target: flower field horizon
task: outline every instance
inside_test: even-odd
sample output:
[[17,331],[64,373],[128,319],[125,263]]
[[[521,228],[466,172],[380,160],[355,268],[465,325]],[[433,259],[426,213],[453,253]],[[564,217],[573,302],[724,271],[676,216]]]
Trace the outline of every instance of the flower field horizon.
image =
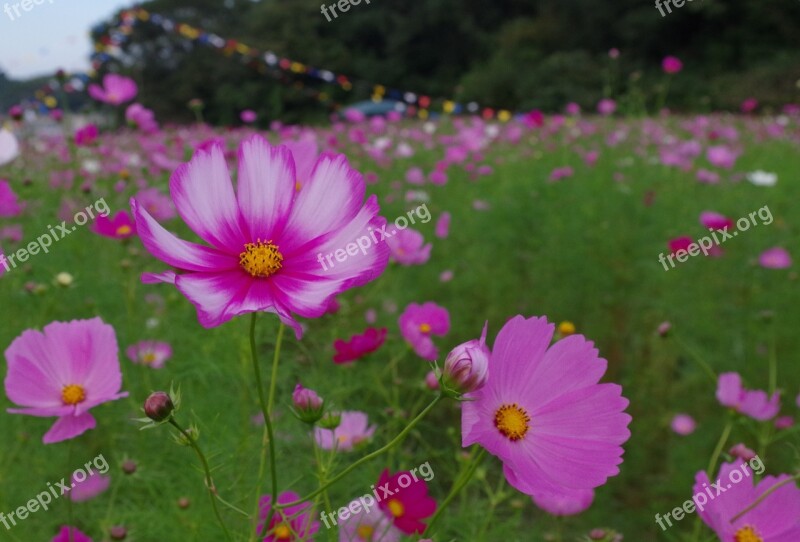
[[[159,125],[150,110],[128,108],[129,127],[85,127],[68,137],[35,131],[18,119],[0,133],[0,293],[5,379],[0,418],[0,540],[212,540],[493,541],[651,540],[800,541],[799,436],[800,372],[793,360],[800,349],[800,292],[796,260],[800,254],[800,107],[790,106],[775,114],[616,116],[613,109],[587,114],[575,106],[563,114],[526,113],[503,121],[466,115],[427,120],[354,114],[325,126],[271,124],[271,128]],[[64,496],[48,489],[102,456],[108,465]],[[126,81],[110,81],[90,92],[99,101],[125,103],[137,93]],[[763,465],[700,505],[704,483],[757,464]],[[48,510],[36,498],[48,493]],[[779,509],[779,521],[763,510]]]

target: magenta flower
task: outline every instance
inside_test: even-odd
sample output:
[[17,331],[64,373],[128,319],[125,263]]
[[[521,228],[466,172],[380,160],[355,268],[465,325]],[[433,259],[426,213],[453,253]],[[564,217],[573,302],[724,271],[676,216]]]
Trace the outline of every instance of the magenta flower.
[[565,107],[565,111],[568,115],[572,116],[576,116],[580,114],[581,113],[581,109],[580,105],[574,102],[569,102]]
[[428,361],[434,361],[438,356],[438,350],[432,340],[431,335],[444,336],[449,332],[450,326],[449,313],[446,309],[430,301],[422,305],[414,303],[409,304],[399,318],[399,328],[404,338],[419,356]]
[[709,162],[714,166],[726,169],[732,169],[738,157],[739,153],[724,145],[719,145],[710,147],[707,150],[706,156]]
[[76,528],[74,527],[62,526],[62,527],[58,534],[53,538],[51,542],[93,542],[91,538]]
[[[754,485],[752,481],[756,478],[742,460],[738,459],[732,463],[726,463],[721,466],[718,477],[724,490],[724,494],[719,494],[713,499],[706,499],[707,503],[697,508],[699,517],[714,531],[721,541],[742,542],[792,542],[800,540],[800,490],[795,483],[786,483],[771,493],[753,508],[734,521],[731,521],[735,516],[754,504],[756,500],[771,488],[789,479],[790,475],[767,476]],[[696,476],[693,491],[696,501],[700,500],[697,496],[706,494],[706,488],[711,488],[712,481],[704,471],[699,471]],[[738,478],[739,483],[729,483]]]
[[672,56],[668,56],[663,59],[662,64],[662,68],[665,73],[670,74],[675,74],[681,71],[683,67],[682,61],[676,57]]
[[104,215],[99,215],[96,219],[92,228],[92,231],[102,236],[117,239],[124,239],[137,235],[137,230],[136,225],[128,212],[124,210],[120,210],[114,216],[110,218]]
[[334,347],[336,352],[332,360],[338,364],[342,364],[352,362],[361,358],[379,349],[383,344],[386,338],[388,330],[385,328],[378,329],[374,328],[369,328],[362,334],[353,335],[348,341],[337,339],[334,343]]
[[430,243],[426,245],[423,235],[414,229],[408,228],[409,229],[400,230],[395,234],[386,238],[386,244],[390,247],[392,259],[398,263],[405,266],[425,264],[429,259],[432,246]]
[[435,225],[435,233],[436,237],[441,238],[447,238],[449,234],[449,230],[451,221],[451,213],[444,211],[439,217]]
[[676,238],[672,239],[668,242],[668,246],[671,254],[675,254],[678,250],[688,250],[688,247],[694,243],[691,237],[683,236]]
[[249,124],[254,123],[257,119],[257,114],[254,110],[247,109],[240,112],[240,118],[244,123]]
[[110,476],[105,476],[97,472],[93,472],[92,474],[87,476],[83,481],[78,481],[74,474],[71,479],[71,489],[68,496],[73,502],[81,502],[90,500],[104,492],[109,488],[111,480]]
[[756,457],[756,452],[746,446],[742,443],[738,443],[730,448],[728,453],[732,456],[748,461]]
[[173,352],[169,343],[149,340],[145,340],[129,346],[126,350],[126,354],[130,360],[134,363],[145,365],[155,369],[159,369],[163,367],[165,362],[172,356]]
[[78,146],[88,146],[95,142],[99,135],[99,128],[94,124],[89,124],[77,130],[76,131],[74,137],[75,144]]
[[138,88],[136,84],[132,79],[116,74],[111,73],[104,76],[102,87],[96,84],[89,85],[88,89],[88,94],[95,100],[116,106],[131,100],[138,94]]
[[711,211],[703,211],[700,215],[699,220],[702,225],[707,228],[717,230],[732,229],[734,226],[734,221],[731,219],[721,214]]
[[[272,513],[271,496],[265,495],[260,499],[259,510],[259,523],[258,528],[259,532],[263,529],[264,523],[269,516],[267,534],[262,542],[291,542],[310,541],[319,528],[319,522],[313,520],[311,513],[311,503],[308,502],[282,509],[283,517],[279,512]],[[291,491],[285,491],[278,496],[277,500],[280,505],[300,500],[300,495]]]
[[485,322],[480,339],[471,340],[456,346],[446,357],[442,371],[443,381],[446,387],[464,393],[475,391],[481,388],[487,380],[491,354],[485,342],[489,322]]
[[741,105],[741,109],[742,113],[748,114],[754,112],[758,108],[759,104],[758,100],[752,97],[751,97],[744,100]]
[[504,474],[509,483],[521,492],[532,495],[539,490],[559,494],[601,486],[612,476],[618,474],[623,452],[622,445],[630,436],[628,426],[632,418],[623,411],[628,405],[619,385],[599,382],[606,370],[607,361],[599,357],[594,345],[578,334],[568,336],[550,346],[555,327],[543,317],[526,319],[518,315],[505,324],[495,339],[487,384],[482,388],[466,397],[473,400],[462,402],[462,446],[478,443],[504,463]]
[[[196,306],[201,326],[215,327],[238,315],[258,311],[274,312],[301,337],[303,330],[292,314],[315,319],[324,314],[333,297],[347,289],[365,284],[380,275],[388,262],[389,248],[383,243],[372,244],[365,253],[333,262],[333,257],[361,237],[368,237],[370,229],[379,231],[386,221],[378,215],[377,197],[371,196],[364,204],[365,186],[362,176],[351,168],[343,155],[323,154],[299,192],[296,188],[295,165],[290,152],[284,146],[272,147],[260,136],[254,135],[241,142],[239,149],[237,194],[233,188],[222,147],[214,142],[196,152],[191,161],[178,167],[170,181],[171,196],[181,217],[210,247],[184,241],[164,230],[134,198],[131,203],[142,242],[150,253],[178,270],[142,276],[145,283],[161,281],[173,284]],[[330,261],[333,265],[322,267],[319,261]]]
[[597,109],[598,113],[604,116],[608,116],[613,114],[616,110],[617,105],[615,101],[608,98],[604,98],[598,102]]
[[[393,475],[389,474],[389,469],[385,469],[381,474],[375,487],[388,487],[394,494],[378,503],[379,507],[388,518],[392,520],[395,527],[406,534],[420,533],[424,532],[426,526],[421,520],[434,514],[437,507],[436,501],[428,495],[427,483],[410,472],[399,472]],[[400,483],[402,477],[404,482]]]
[[579,514],[585,511],[592,505],[596,492],[592,489],[587,489],[567,490],[563,488],[560,492],[553,492],[545,490],[537,490],[531,495],[533,503],[538,507],[550,514],[554,516],[571,516]]
[[770,398],[765,391],[757,390],[747,390],[742,385],[741,376],[734,372],[720,374],[718,378],[718,385],[716,393],[716,397],[720,404],[733,409],[740,413],[760,421],[770,420],[777,415],[780,409],[780,394],[776,391]]
[[336,449],[342,451],[351,451],[359,444],[371,438],[376,429],[375,425],[369,426],[367,413],[356,411],[345,411],[341,413],[341,424],[334,430],[325,429],[316,427],[314,431],[314,435],[318,445],[323,449],[327,450]]
[[22,207],[19,203],[16,195],[12,189],[8,181],[4,179],[0,179],[0,217],[12,217],[17,216],[22,213]]
[[[404,534],[394,526],[392,520],[388,517],[378,508],[372,507],[365,510],[359,500],[355,500],[347,507],[358,511],[354,514],[349,515],[346,519],[339,521],[339,542],[399,542]],[[323,515],[323,522],[327,519]]]
[[696,428],[696,422],[689,414],[676,414],[673,418],[670,424],[672,431],[679,435],[686,436],[692,434]]
[[568,178],[574,175],[574,169],[568,165],[564,167],[560,167],[553,169],[550,174],[549,179],[552,183],[563,179]]
[[127,107],[125,114],[126,121],[140,130],[145,133],[153,133],[158,131],[159,127],[153,111],[144,107],[142,104],[134,103]]
[[780,247],[773,247],[761,253],[759,257],[759,266],[770,269],[783,269],[791,267],[792,263],[791,257],[787,251]]
[[69,322],[53,322],[44,327],[43,332],[28,329],[14,340],[5,352],[8,370],[5,380],[6,394],[10,400],[23,408],[8,409],[10,413],[30,415],[40,417],[59,417],[43,438],[45,445],[71,439],[95,427],[96,421],[89,411],[94,406],[128,396],[127,392],[120,392],[122,377],[119,366],[117,342],[114,329],[99,318],[89,320],[76,320]]

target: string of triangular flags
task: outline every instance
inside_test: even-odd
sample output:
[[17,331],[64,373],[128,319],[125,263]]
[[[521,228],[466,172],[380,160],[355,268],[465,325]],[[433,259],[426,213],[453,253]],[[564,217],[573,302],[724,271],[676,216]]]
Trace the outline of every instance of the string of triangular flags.
[[[360,86],[363,82],[332,70],[318,68],[305,63],[282,56],[272,51],[261,51],[236,40],[226,39],[218,35],[137,7],[122,11],[114,22],[104,25],[102,35],[95,45],[96,51],[92,58],[94,69],[98,69],[106,62],[120,54],[121,47],[132,33],[135,25],[145,23],[156,25],[166,32],[173,32],[188,40],[210,47],[230,56],[238,55],[246,59],[262,62],[267,68],[296,76],[300,75],[339,87],[346,91],[352,91],[355,83]],[[486,120],[496,119],[504,123],[513,117],[512,111],[482,106],[478,102],[461,103],[452,99],[434,99],[427,95],[388,87],[381,84],[365,83],[371,90],[371,98],[375,103],[388,99],[406,104],[407,112],[426,119],[432,111],[447,114],[479,114]],[[330,99],[327,93],[319,92],[317,98],[324,102]]]

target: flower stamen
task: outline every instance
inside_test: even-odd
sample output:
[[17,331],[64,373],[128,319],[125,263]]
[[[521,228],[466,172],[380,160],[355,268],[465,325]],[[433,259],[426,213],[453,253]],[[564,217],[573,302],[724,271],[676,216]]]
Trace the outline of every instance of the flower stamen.
[[529,429],[530,417],[526,411],[515,403],[511,404],[504,404],[496,411],[495,415],[494,424],[501,434],[513,442],[521,439],[525,436]]
[[256,243],[249,243],[245,244],[245,249],[240,255],[240,266],[253,277],[266,278],[276,273],[282,268],[283,256],[280,252],[278,246],[269,241],[262,242],[259,238]]

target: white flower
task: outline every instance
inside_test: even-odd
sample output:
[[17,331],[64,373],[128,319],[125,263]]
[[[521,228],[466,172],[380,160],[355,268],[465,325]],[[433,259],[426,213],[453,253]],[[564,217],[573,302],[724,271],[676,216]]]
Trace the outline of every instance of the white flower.
[[0,166],[10,162],[16,158],[19,154],[19,145],[13,133],[4,129],[0,129]]
[[757,186],[774,186],[777,182],[777,174],[758,170],[747,174],[747,179],[753,184]]

